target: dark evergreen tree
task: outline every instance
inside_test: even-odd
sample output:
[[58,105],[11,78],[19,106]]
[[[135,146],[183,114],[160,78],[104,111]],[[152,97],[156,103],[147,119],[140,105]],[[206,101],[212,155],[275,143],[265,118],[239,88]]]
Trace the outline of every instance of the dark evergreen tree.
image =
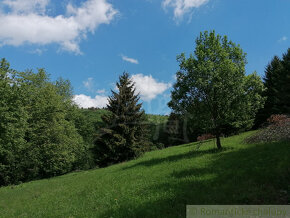
[[274,56],[270,63],[267,66],[265,71],[264,84],[266,88],[263,94],[267,99],[264,108],[260,109],[258,113],[256,118],[255,127],[258,127],[265,123],[269,117],[273,114],[290,114],[290,55],[290,47],[287,52],[288,53],[283,54],[282,60],[278,56]]
[[108,109],[109,113],[103,116],[102,119],[106,125],[106,127],[101,129],[98,137],[95,143],[94,152],[96,156],[96,161],[99,166],[104,166],[132,159],[138,156],[148,149],[149,144],[147,138],[148,133],[147,126],[145,123],[146,119],[144,111],[141,109],[142,105],[139,101],[139,96],[135,92],[134,84],[130,79],[128,73],[124,73],[119,77],[119,81],[116,85],[119,92],[112,91],[112,96],[109,97]]
[[281,90],[280,97],[282,104],[282,113],[285,114],[290,114],[290,48],[288,48],[287,52],[284,54],[283,55],[281,63],[282,63],[283,68],[282,73],[281,86]]
[[255,127],[258,127],[264,123],[271,114],[279,114],[280,112],[280,101],[279,97],[280,89],[280,75],[282,71],[282,66],[280,58],[278,56],[274,56],[274,57],[271,61],[267,66],[265,70],[264,84],[266,88],[264,92],[263,91],[263,96],[266,97],[266,101],[264,107],[265,108],[260,109],[256,117]]

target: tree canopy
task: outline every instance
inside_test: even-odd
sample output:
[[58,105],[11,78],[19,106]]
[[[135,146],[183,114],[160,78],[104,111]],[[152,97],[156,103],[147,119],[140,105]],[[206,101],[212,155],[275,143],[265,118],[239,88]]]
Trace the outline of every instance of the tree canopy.
[[39,178],[49,177],[66,173],[74,169],[79,169],[84,167],[80,164],[86,162],[86,156],[88,149],[76,126],[76,111],[78,110],[72,101],[71,87],[68,81],[60,79],[53,83],[49,81],[49,77],[44,69],[39,69],[37,73],[33,73],[32,71],[18,72],[10,68],[9,63],[3,58],[0,65],[0,185],[4,185]]
[[177,73],[177,80],[171,94],[172,98],[168,105],[172,108],[174,113],[190,116],[199,127],[211,132],[216,136],[217,142],[217,147],[221,149],[220,137],[225,127],[230,126],[234,128],[250,128],[253,124],[255,114],[258,109],[262,107],[264,101],[261,93],[263,89],[263,85],[260,78],[254,73],[247,76],[245,72],[246,59],[246,55],[238,45],[228,40],[227,36],[216,35],[214,31],[210,32],[204,31],[196,40],[196,47],[194,53],[187,59],[183,53],[177,57],[179,63],[180,69]]

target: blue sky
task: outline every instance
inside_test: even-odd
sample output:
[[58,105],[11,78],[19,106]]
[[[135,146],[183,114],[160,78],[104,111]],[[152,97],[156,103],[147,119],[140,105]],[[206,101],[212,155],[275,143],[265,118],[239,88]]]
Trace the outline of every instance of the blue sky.
[[228,36],[231,40],[240,45],[247,54],[248,63],[246,69],[247,73],[251,73],[256,70],[263,77],[265,67],[274,55],[282,55],[290,45],[290,0],[120,0],[63,0],[0,0],[0,58],[4,57],[11,63],[11,67],[20,71],[27,69],[45,68],[53,80],[62,77],[71,81],[77,103],[85,107],[92,106],[104,106],[106,102],[106,96],[110,95],[110,89],[114,89],[118,76],[124,71],[130,72],[143,101],[143,106],[147,113],[166,114],[171,112],[166,105],[170,98],[170,91],[178,65],[175,57],[182,52],[188,54],[194,51],[195,39],[202,30],[214,30],[219,34]]

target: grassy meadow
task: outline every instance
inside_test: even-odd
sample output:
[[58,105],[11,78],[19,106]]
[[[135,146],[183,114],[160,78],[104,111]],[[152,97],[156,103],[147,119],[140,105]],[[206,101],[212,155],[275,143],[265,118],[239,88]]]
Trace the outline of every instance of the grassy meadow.
[[105,168],[72,173],[54,178],[41,180],[0,188],[0,217],[125,217],[185,217],[185,205],[190,204],[288,204],[289,202],[290,163],[289,165],[290,149],[290,142],[285,142],[262,144],[245,144],[242,140],[254,132],[248,132],[240,135],[222,139],[224,149],[220,152],[215,148],[214,141],[205,142],[199,147],[197,143],[192,143],[155,151],[149,152],[139,159],[115,165]]

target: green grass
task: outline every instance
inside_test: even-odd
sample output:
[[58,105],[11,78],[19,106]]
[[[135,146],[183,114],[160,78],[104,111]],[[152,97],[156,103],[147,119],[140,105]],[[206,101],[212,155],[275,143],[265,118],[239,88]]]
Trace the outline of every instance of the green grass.
[[90,120],[94,121],[95,122],[102,122],[102,118],[101,117],[106,114],[108,113],[108,111],[104,109],[91,110],[89,109],[81,109],[82,113]]
[[[109,113],[107,110],[103,109],[92,110],[88,109],[81,109],[82,113],[90,120],[94,120],[96,122],[102,122],[102,121],[101,117],[106,114]],[[168,118],[168,116],[161,115],[147,114],[146,115],[147,119],[149,123],[156,124],[163,124],[167,122]]]
[[50,179],[30,182],[19,185],[0,188],[0,217],[143,217],[185,217],[185,204],[289,204],[289,177],[290,168],[289,164],[290,150],[289,142],[247,145],[243,143],[243,139],[252,133],[250,132],[221,140],[225,149],[218,151],[214,148],[214,142],[210,141],[202,145],[198,151],[195,143],[188,144],[147,153],[140,159],[111,166],[106,168],[74,173]]
[[148,121],[148,122],[156,125],[161,124],[165,124],[168,120],[168,116],[160,115],[146,114]]

